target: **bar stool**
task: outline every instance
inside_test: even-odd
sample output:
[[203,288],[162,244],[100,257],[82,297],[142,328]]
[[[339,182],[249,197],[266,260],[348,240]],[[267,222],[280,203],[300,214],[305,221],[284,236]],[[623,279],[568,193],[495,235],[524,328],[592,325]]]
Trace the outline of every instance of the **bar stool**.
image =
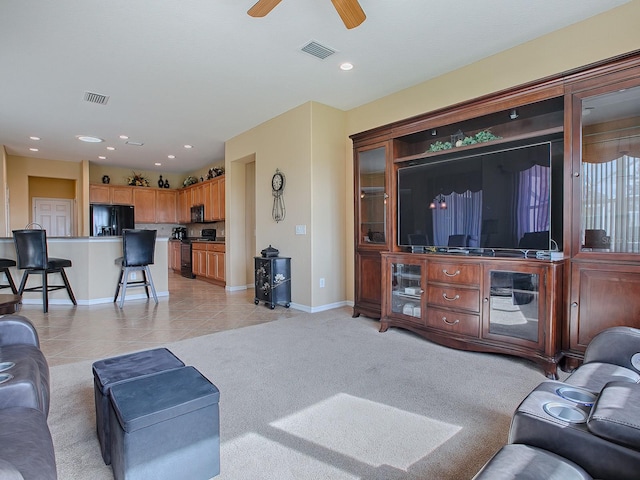
[[[144,287],[148,299],[150,286],[156,305],[158,301],[149,266],[154,263],[154,259],[156,236],[157,230],[127,229],[122,230],[123,246],[123,257],[119,257],[115,262],[121,266],[120,273],[116,290],[114,297],[114,304],[117,300],[122,286],[122,292],[120,298],[119,307],[123,309],[127,287]],[[130,282],[129,277],[130,273],[141,270],[143,279],[142,280]]]
[[[43,311],[48,313],[48,292],[65,288],[73,304],[78,305],[64,269],[72,266],[71,260],[58,258],[48,257],[46,230],[40,229],[24,229],[22,230],[13,230],[13,235],[17,256],[17,267],[24,271],[18,291],[19,296],[26,291],[35,291],[42,292],[43,304]],[[42,278],[42,286],[25,288],[29,274],[40,274]],[[65,285],[52,285],[48,283],[48,275],[59,272]]]
[[0,289],[11,288],[13,294],[17,294],[18,292],[11,274],[8,268],[16,266],[16,261],[11,259],[4,258],[0,258],[0,273],[4,273],[6,277],[8,284],[0,284]]

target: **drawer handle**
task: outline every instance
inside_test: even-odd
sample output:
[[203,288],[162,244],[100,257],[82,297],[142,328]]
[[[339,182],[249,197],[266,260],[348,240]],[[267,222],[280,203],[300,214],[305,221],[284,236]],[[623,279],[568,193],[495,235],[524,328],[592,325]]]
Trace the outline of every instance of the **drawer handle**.
[[442,295],[443,298],[448,301],[454,301],[459,299],[461,297],[457,294],[452,298],[448,297],[446,292],[443,292]]
[[442,321],[448,325],[452,326],[457,324],[459,323],[459,319],[456,319],[456,320],[452,322],[448,321],[446,317],[442,317]]
[[447,276],[450,277],[454,277],[460,274],[460,270],[457,270],[453,273],[449,273],[446,269],[442,269],[442,273]]

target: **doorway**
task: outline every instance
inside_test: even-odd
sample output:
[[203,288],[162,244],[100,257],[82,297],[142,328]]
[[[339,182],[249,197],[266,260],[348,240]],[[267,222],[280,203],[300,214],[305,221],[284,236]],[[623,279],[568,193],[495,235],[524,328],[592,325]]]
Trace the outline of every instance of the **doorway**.
[[32,200],[33,222],[39,224],[47,232],[47,237],[58,237],[71,236],[73,229],[73,199],[46,198],[34,197]]

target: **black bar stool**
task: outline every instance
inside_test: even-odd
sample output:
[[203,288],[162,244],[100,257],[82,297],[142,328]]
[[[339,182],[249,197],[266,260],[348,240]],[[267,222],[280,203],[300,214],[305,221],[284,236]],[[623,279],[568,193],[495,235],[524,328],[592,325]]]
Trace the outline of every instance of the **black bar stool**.
[[[78,305],[64,269],[72,266],[71,260],[58,258],[49,258],[47,249],[46,230],[38,229],[25,229],[23,230],[13,230],[13,235],[17,256],[17,267],[24,271],[18,291],[19,296],[26,291],[35,291],[42,292],[44,313],[48,312],[48,292],[65,288],[73,304]],[[25,288],[29,274],[40,274],[42,278],[42,286]],[[47,275],[60,272],[64,285],[49,285]]]
[[18,290],[16,288],[14,281],[10,272],[8,268],[16,266],[16,261],[10,259],[4,258],[0,258],[0,273],[4,273],[6,277],[8,284],[0,284],[0,289],[11,288],[13,294],[18,294]]
[[[122,230],[123,246],[123,256],[115,260],[121,267],[119,278],[114,298],[114,302],[116,302],[122,286],[122,291],[119,304],[120,308],[123,308],[127,287],[144,287],[148,299],[150,286],[156,305],[158,301],[149,266],[154,263],[154,256],[157,230],[129,229]],[[135,271],[141,271],[143,279],[139,281],[129,282],[129,274]]]

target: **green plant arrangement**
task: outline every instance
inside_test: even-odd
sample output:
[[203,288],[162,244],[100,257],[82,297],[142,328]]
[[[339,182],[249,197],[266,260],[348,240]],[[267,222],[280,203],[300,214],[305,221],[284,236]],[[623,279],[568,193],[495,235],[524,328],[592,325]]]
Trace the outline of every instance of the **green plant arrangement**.
[[453,148],[451,142],[445,142],[437,141],[430,145],[428,152],[436,152],[449,149]]
[[186,177],[186,178],[183,182],[183,186],[186,187],[194,184],[198,182],[197,178],[194,177],[190,175]]
[[455,145],[450,142],[445,142],[437,141],[430,145],[428,152],[438,152],[444,150],[452,149],[454,146],[458,147],[471,145],[480,143],[484,143],[503,138],[495,135],[488,130],[487,130],[477,132],[474,136],[467,136],[462,139],[457,141]]
[[127,177],[127,184],[131,186],[140,186],[149,187],[150,185],[148,178],[143,175],[138,173],[132,172],[133,173],[131,176]]

